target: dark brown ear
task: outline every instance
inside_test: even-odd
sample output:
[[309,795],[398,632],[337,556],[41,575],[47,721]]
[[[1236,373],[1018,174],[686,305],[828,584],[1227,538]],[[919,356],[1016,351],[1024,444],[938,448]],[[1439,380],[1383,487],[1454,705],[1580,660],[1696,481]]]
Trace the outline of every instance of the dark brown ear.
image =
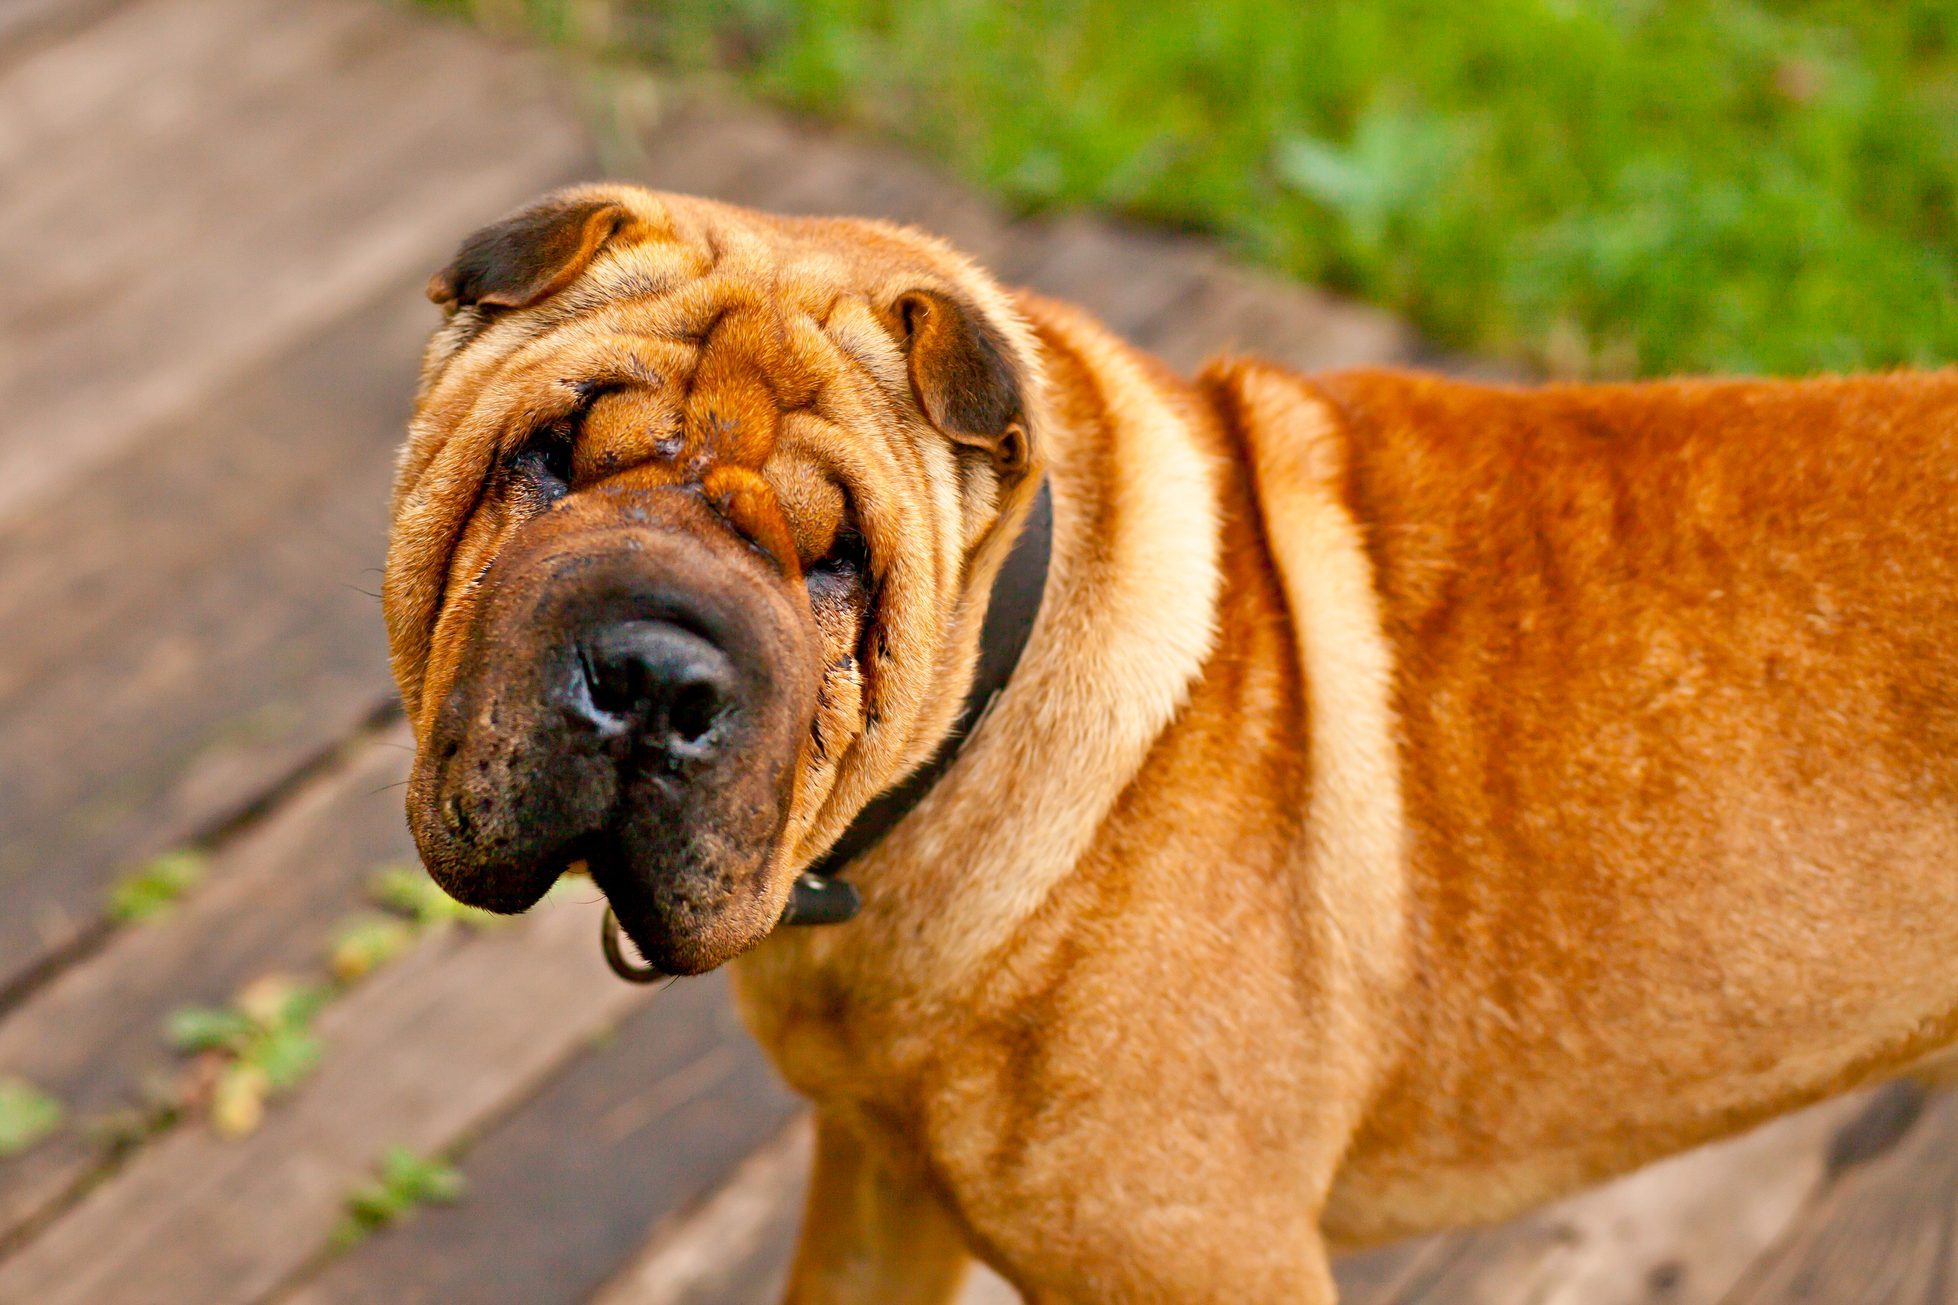
[[464,240],[452,264],[429,279],[426,296],[448,310],[474,305],[522,309],[566,287],[631,217],[622,203],[599,199],[573,199],[551,196],[477,232]]
[[988,450],[1003,473],[1023,471],[1032,457],[1025,417],[1022,379],[1003,335],[974,308],[951,296],[937,291],[919,290],[900,295],[889,311],[891,325],[907,355],[914,396],[927,418],[956,442]]

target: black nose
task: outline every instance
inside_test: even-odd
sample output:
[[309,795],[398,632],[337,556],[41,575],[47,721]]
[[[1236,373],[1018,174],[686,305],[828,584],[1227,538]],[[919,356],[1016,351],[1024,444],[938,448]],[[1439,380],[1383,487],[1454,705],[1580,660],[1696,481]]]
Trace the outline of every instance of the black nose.
[[571,697],[572,711],[609,736],[628,736],[641,743],[672,753],[701,752],[712,746],[716,724],[734,704],[735,671],[729,657],[706,638],[661,621],[627,621],[603,627],[583,640],[577,650],[579,676]]

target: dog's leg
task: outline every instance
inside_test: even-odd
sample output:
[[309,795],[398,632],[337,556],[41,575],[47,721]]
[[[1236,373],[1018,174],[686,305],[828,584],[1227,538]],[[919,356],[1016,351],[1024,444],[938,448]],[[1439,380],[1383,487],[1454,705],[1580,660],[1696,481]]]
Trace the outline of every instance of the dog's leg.
[[944,1305],[956,1295],[969,1258],[956,1227],[934,1193],[916,1179],[897,1172],[846,1124],[818,1118],[815,1162],[800,1240],[786,1298],[787,1305]]
[[1331,1271],[1329,1257],[1322,1239],[1315,1236],[1302,1254],[1299,1299],[1304,1305],[1337,1305],[1337,1287]]

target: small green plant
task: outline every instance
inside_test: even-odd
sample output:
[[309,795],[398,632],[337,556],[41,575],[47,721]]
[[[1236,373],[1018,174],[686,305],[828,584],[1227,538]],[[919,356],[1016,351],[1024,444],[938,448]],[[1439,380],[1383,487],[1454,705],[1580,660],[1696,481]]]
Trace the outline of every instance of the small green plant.
[[405,1146],[392,1146],[381,1156],[378,1180],[356,1188],[346,1199],[347,1216],[334,1234],[334,1242],[343,1247],[355,1244],[377,1229],[395,1224],[424,1204],[451,1204],[461,1197],[464,1185],[461,1174],[444,1159],[419,1156]]
[[58,1100],[24,1079],[0,1076],[0,1158],[10,1157],[25,1151],[50,1135],[60,1126],[64,1116],[63,1108]]
[[339,922],[328,943],[327,966],[337,982],[344,985],[354,982],[400,956],[422,932],[454,922],[479,929],[501,922],[494,914],[464,905],[447,896],[422,869],[406,866],[386,866],[376,871],[368,885],[368,898],[383,910],[358,913]]
[[418,932],[417,925],[396,915],[374,912],[366,912],[346,918],[336,928],[329,944],[327,958],[328,968],[340,984],[351,984],[396,958],[412,944]]
[[451,898],[421,869],[408,866],[388,866],[378,871],[370,882],[369,895],[378,905],[412,920],[419,929],[449,921],[455,921],[479,928],[501,923],[502,916],[460,903]]
[[121,877],[112,887],[107,905],[110,916],[119,922],[133,923],[151,919],[166,912],[204,877],[208,859],[200,852],[186,849],[158,855]]
[[212,1125],[221,1135],[237,1137],[254,1131],[262,1120],[266,1101],[295,1087],[317,1064],[322,1048],[310,1024],[333,993],[329,986],[302,984],[285,975],[271,975],[246,986],[229,1007],[184,1007],[171,1012],[167,1022],[168,1041],[182,1053],[197,1055],[204,1073],[194,1078],[206,1089],[186,1091],[187,1098],[207,1098]]

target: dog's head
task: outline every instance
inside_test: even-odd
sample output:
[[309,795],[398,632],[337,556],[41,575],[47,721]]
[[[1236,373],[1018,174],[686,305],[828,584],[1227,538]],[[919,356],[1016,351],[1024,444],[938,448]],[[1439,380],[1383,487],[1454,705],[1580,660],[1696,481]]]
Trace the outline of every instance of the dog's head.
[[669,973],[710,969],[761,940],[779,917],[797,869],[821,854],[870,798],[929,756],[950,726],[969,683],[986,597],[1037,482],[1040,385],[1031,335],[1002,292],[970,263],[921,234],[864,221],[780,219],[698,200],[605,185],[562,191],[470,237],[428,288],[447,316],[426,351],[418,401],[399,469],[384,593],[394,671],[419,743],[407,796],[410,825],[430,873],[457,899],[503,912],[531,906],[566,867],[583,860],[642,953]]

